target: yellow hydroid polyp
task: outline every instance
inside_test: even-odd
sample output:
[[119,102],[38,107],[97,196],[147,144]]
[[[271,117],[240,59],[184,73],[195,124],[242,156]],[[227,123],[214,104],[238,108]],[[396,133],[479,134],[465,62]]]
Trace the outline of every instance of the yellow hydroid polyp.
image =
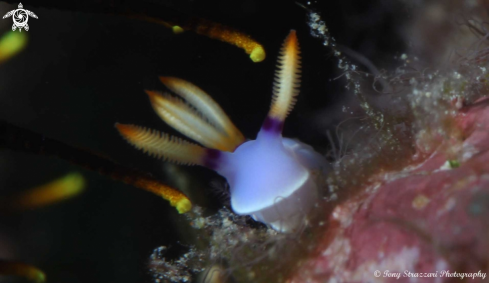
[[172,25],[172,30],[174,34],[179,34],[184,32],[184,29],[177,25],[173,26]]
[[46,282],[46,276],[43,271],[36,267],[31,265],[20,262],[15,262],[0,260],[0,275],[11,276],[17,276],[22,277],[30,281],[38,283],[42,283]]
[[262,45],[260,44],[250,36],[230,27],[215,23],[203,20],[198,24],[196,25],[195,30],[198,34],[204,35],[225,42],[232,44],[244,50],[248,54],[250,55],[250,59],[255,63],[263,61],[266,57],[265,51]]
[[3,35],[0,39],[0,63],[10,58],[22,50],[27,44],[27,33],[22,33],[10,31]]
[[174,34],[179,34],[189,30],[196,32],[198,34],[206,36],[210,38],[219,40],[236,46],[244,50],[249,55],[251,60],[256,63],[263,61],[266,57],[266,53],[262,45],[255,40],[250,36],[235,29],[224,25],[200,18],[193,18],[185,23],[178,23],[162,20],[158,18],[147,16],[135,16],[138,18],[147,21],[160,24],[172,30]]
[[263,61],[266,57],[266,54],[264,49],[261,45],[251,46],[250,60],[251,59],[254,63]]
[[141,178],[131,184],[137,187],[148,191],[160,196],[165,200],[169,201],[170,205],[176,208],[179,213],[182,214],[187,212],[191,210],[192,205],[189,199],[181,192],[168,186],[163,186],[158,182],[154,180],[150,179],[145,179]]
[[74,172],[51,182],[31,189],[9,200],[9,206],[15,209],[33,209],[45,206],[71,198],[79,194],[84,190],[86,182],[83,176],[79,173]]

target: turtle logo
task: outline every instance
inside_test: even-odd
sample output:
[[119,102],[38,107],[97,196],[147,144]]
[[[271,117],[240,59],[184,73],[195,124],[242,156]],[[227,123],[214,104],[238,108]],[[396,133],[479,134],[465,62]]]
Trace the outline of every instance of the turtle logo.
[[38,16],[32,12],[28,10],[23,9],[23,4],[19,2],[18,9],[10,11],[3,16],[3,19],[12,16],[13,20],[13,24],[12,29],[14,31],[18,28],[21,33],[22,28],[24,28],[27,32],[29,29],[29,27],[27,23],[30,16],[34,18],[38,19]]

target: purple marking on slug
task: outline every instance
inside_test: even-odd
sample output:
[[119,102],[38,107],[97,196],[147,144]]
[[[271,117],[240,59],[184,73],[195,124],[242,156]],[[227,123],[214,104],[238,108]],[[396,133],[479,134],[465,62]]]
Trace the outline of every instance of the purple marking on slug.
[[262,129],[268,132],[275,133],[281,133],[284,125],[283,121],[278,120],[271,117],[267,117],[264,122],[262,126]]
[[221,153],[221,151],[214,149],[206,149],[206,154],[205,154],[203,162],[205,167],[215,170],[217,169],[219,164]]

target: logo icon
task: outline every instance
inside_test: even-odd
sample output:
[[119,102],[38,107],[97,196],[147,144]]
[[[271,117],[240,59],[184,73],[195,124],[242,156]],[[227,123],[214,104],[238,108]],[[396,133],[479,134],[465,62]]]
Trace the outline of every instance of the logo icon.
[[23,9],[23,7],[22,3],[19,3],[18,7],[19,8],[14,10],[10,11],[3,16],[3,19],[12,16],[13,20],[13,24],[12,29],[14,31],[18,28],[21,33],[22,28],[24,28],[27,32],[29,29],[29,27],[27,23],[30,16],[37,19],[39,17],[32,12],[28,10]]

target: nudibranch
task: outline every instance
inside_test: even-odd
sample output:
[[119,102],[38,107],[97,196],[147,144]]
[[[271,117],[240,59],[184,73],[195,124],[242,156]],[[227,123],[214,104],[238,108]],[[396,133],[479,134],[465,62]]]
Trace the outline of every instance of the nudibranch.
[[282,131],[285,119],[294,106],[295,98],[299,94],[300,72],[299,46],[296,33],[293,29],[284,42],[278,61],[278,68],[273,89],[273,97],[270,110],[255,140],[247,141],[216,102],[202,90],[193,84],[177,78],[161,77],[161,83],[181,98],[152,91],[146,91],[155,111],[164,121],[184,135],[206,147],[191,143],[167,134],[133,125],[116,124],[117,129],[127,141],[136,147],[150,154],[179,164],[204,166],[214,170],[226,178],[230,189],[231,206],[234,212],[240,215],[250,215],[256,220],[269,225],[274,229],[281,232],[292,232],[298,229],[304,222],[305,217],[315,205],[319,198],[318,186],[316,180],[317,173],[325,168],[326,162],[322,155],[313,150],[310,146],[298,141],[282,137]]

